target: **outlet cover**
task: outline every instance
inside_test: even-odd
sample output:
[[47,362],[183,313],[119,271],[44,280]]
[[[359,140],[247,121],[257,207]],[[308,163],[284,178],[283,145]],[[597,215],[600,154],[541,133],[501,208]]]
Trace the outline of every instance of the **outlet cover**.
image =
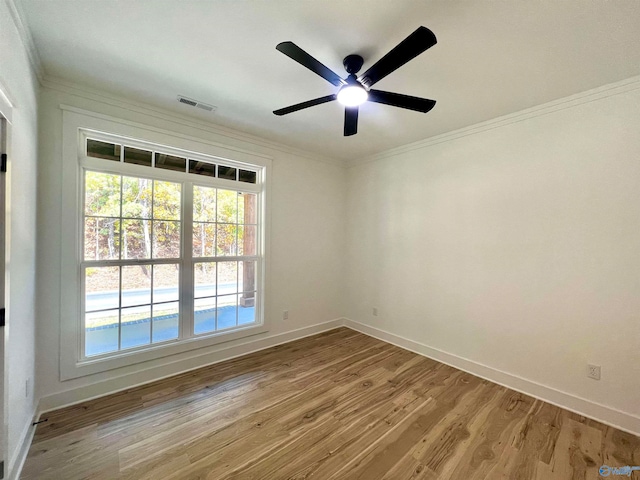
[[283,312],[283,320],[288,320],[289,316],[289,312],[290,311],[286,310],[284,311]]
[[597,365],[593,365],[589,364],[588,367],[587,371],[587,375],[588,377],[596,380],[600,380],[601,376],[601,366]]

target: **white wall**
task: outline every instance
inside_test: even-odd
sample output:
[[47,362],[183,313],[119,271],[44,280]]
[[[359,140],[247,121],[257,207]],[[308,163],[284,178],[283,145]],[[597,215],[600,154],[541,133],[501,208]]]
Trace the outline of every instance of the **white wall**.
[[[640,79],[635,79],[624,88],[610,87],[529,115],[515,115],[510,119],[382,156],[349,169],[347,214],[348,222],[348,318],[429,348],[415,347],[450,359],[497,379],[499,371],[526,380],[521,384],[532,393],[559,391],[569,395],[556,397],[586,411],[640,433]],[[602,365],[602,381],[586,379],[587,362]],[[379,307],[379,317],[372,316],[372,306]],[[604,414],[597,404],[610,408]],[[616,409],[628,414],[616,417]]]
[[[337,319],[343,315],[343,291],[339,279],[343,278],[343,263],[337,252],[341,252],[345,225],[344,208],[346,201],[346,169],[328,159],[311,159],[302,154],[283,147],[269,147],[267,143],[251,139],[245,140],[240,132],[231,132],[176,116],[171,116],[138,104],[127,107],[118,99],[93,91],[89,93],[57,83],[47,83],[41,94],[40,116],[42,163],[40,171],[39,214],[39,304],[37,383],[41,406],[44,410],[171,374],[181,370],[193,368],[255,348],[267,346],[276,341],[284,341],[316,331],[311,326]],[[270,331],[265,334],[115,370],[62,382],[59,373],[60,272],[61,198],[62,188],[62,117],[61,104],[77,107],[113,117],[195,137],[229,146],[271,156],[273,160],[269,197],[271,212],[270,276],[265,316],[270,320]],[[289,320],[282,321],[282,312],[289,309]],[[251,341],[251,347],[241,347]]]
[[12,126],[8,140],[10,193],[6,201],[10,212],[10,220],[7,226],[9,233],[9,254],[7,258],[9,273],[7,322],[6,381],[8,392],[8,450],[4,456],[8,461],[8,471],[11,475],[20,448],[28,434],[34,414],[34,402],[33,387],[26,392],[26,381],[33,385],[34,373],[35,278],[37,141],[37,96],[38,84],[9,7],[5,1],[0,1],[0,87],[8,96],[14,107],[12,111]]

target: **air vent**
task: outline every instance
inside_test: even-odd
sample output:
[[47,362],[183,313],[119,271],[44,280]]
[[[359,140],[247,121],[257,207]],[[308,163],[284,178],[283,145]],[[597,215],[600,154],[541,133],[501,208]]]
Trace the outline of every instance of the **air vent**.
[[197,104],[197,102],[190,100],[187,99],[179,96],[178,98],[179,102],[190,105],[191,106],[196,106]]
[[177,100],[181,103],[194,107],[202,109],[206,111],[213,112],[217,107],[201,102],[182,96],[178,94]]

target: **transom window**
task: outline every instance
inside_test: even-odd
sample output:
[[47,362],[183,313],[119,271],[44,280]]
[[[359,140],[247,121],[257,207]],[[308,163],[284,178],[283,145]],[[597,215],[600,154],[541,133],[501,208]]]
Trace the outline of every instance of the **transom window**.
[[103,135],[97,139],[85,137],[83,146],[82,175],[82,258],[80,263],[82,279],[82,358],[91,359],[238,330],[262,323],[262,279],[263,261],[261,199],[261,167],[242,164],[140,142],[112,141]]
[[88,138],[86,142],[86,152],[87,156],[109,160],[163,169],[185,172],[247,183],[257,183],[257,172],[255,171],[223,164],[213,161],[193,159],[186,156],[173,155],[156,151]]

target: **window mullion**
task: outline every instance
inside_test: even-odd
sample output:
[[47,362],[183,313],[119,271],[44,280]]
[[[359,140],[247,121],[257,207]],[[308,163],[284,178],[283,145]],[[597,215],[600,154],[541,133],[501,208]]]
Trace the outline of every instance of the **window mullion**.
[[193,253],[193,184],[190,182],[184,182],[182,190],[182,233],[183,237],[182,246],[182,252],[180,310],[180,337],[184,339],[193,336],[194,314],[194,284],[193,261],[192,257]]

